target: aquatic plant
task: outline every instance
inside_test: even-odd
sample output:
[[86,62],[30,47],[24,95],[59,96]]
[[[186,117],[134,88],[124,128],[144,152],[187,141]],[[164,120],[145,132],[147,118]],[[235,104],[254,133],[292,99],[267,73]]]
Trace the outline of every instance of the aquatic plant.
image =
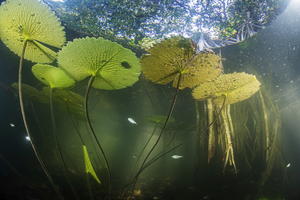
[[[79,108],[79,107],[83,107],[84,103],[84,98],[80,95],[67,89],[68,90],[62,89],[54,89],[56,90],[52,91],[52,99],[60,105],[66,105]],[[49,97],[51,87],[44,87],[42,91],[45,96]]]
[[159,142],[168,123],[175,105],[179,90],[187,87],[192,88],[204,82],[214,80],[221,74],[222,70],[221,58],[213,53],[202,52],[196,53],[196,49],[192,45],[191,40],[183,38],[180,36],[176,36],[164,40],[147,50],[150,54],[143,56],[140,62],[144,76],[153,82],[164,85],[172,81],[173,81],[173,85],[176,89],[170,110],[165,121],[164,125],[158,138],[146,156],[140,167],[140,170],[131,182],[134,183],[133,190],[134,190],[139,174],[160,156],[157,156],[146,164],[148,158]]
[[[34,101],[40,102],[46,104],[50,103],[49,102],[49,98],[44,94],[40,91],[33,87],[25,84],[22,84],[22,93],[24,98],[27,99]],[[13,83],[12,86],[16,91],[16,93],[18,93],[18,87],[19,89],[18,83]],[[17,94],[15,95],[17,96]]]
[[[49,96],[50,100],[50,105],[53,127],[55,138],[61,158],[63,162],[64,167],[63,171],[77,199],[79,198],[76,193],[72,183],[70,179],[68,170],[62,154],[60,145],[58,140],[56,127],[55,122],[53,106],[52,99],[65,107],[63,108],[67,107],[67,110],[72,119],[71,113],[74,112],[77,114],[81,112],[81,108],[84,102],[84,98],[78,94],[67,90],[61,90],[66,89],[71,87],[75,84],[74,80],[69,78],[60,68],[53,67],[53,66],[37,64],[32,67],[32,71],[35,76],[42,82],[49,86],[43,88],[43,92]],[[82,138],[82,136],[77,127],[76,130],[81,140],[83,147],[83,153],[86,170],[86,173],[90,197],[92,198],[92,192],[90,186],[89,178],[88,173],[89,173],[94,177],[97,182],[101,184],[101,183],[91,163],[88,152],[87,153],[87,148]],[[75,128],[77,126],[74,124]]]
[[[190,39],[185,39],[181,37],[171,37],[156,44],[148,50],[149,54],[144,55],[140,63],[145,77],[155,83],[166,85],[173,81],[173,86],[176,90],[168,116],[154,116],[145,118],[147,122],[155,123],[155,128],[137,158],[136,164],[148,145],[159,125],[163,124],[159,138],[170,123],[175,120],[171,116],[179,91],[185,88],[191,88],[195,94],[200,94],[196,99],[202,100],[207,99],[207,104],[210,108],[208,113],[210,117],[214,111],[217,117],[208,119],[209,123],[205,124],[205,130],[197,130],[196,134],[189,139],[168,150],[165,145],[162,151],[149,160],[145,159],[141,167],[129,184],[123,187],[128,187],[132,183],[136,183],[138,176],[149,166],[157,160],[184,144],[198,137],[208,129],[210,129],[208,153],[208,161],[214,155],[213,144],[216,140],[211,136],[212,124],[219,121],[224,129],[217,127],[222,144],[225,148],[226,159],[223,172],[228,161],[234,165],[233,147],[235,140],[229,105],[247,99],[258,90],[260,84],[255,77],[244,73],[239,73],[220,75],[223,71],[220,57],[211,52],[197,52]],[[80,137],[83,147],[82,149],[90,198],[93,199],[89,177],[89,172],[99,184],[106,182],[96,173],[100,171],[93,168],[87,148],[82,138],[78,124],[75,123],[72,115],[84,115],[88,122],[89,127],[104,157],[104,152],[95,134],[92,126],[89,112],[88,99],[91,87],[98,89],[113,90],[125,88],[134,84],[138,79],[140,72],[139,61],[132,52],[112,42],[106,40],[87,37],[83,39],[77,39],[67,45],[58,55],[58,68],[38,64],[32,68],[33,73],[37,75],[38,79],[50,87],[45,87],[42,93],[34,88],[23,84],[14,84],[14,87],[21,88],[24,98],[44,103],[50,102],[53,125],[55,128],[55,122],[52,101],[57,102],[61,108],[66,110],[70,115],[74,126]],[[18,38],[19,49],[26,46],[27,39],[27,47],[30,46],[39,51],[38,62],[51,62],[55,59],[56,55],[52,45],[45,42],[28,38],[25,34],[21,43],[22,38]],[[62,86],[55,81],[51,82],[51,78],[59,78],[58,80],[66,80],[70,77],[79,82],[86,78],[91,76],[86,92],[85,98],[68,90],[53,89]],[[259,185],[260,189],[271,172],[276,151],[266,151],[267,168]],[[113,190],[109,163],[109,159],[105,158],[109,181],[109,192],[104,194],[107,200],[119,191]],[[278,126],[277,121],[273,128],[276,132],[264,137],[267,147],[272,139],[275,141]],[[57,75],[50,75],[52,70],[66,73],[65,78],[61,78]],[[26,54],[30,50],[25,50],[18,55],[24,56],[25,51],[25,58],[29,59],[30,55],[34,58],[34,54]],[[271,104],[269,99],[264,107],[264,96],[260,93],[260,98],[263,108]],[[265,117],[265,128],[267,133],[269,117]],[[159,141],[158,139],[146,157],[148,157]],[[53,182],[53,187],[57,190],[60,198],[64,199],[57,188]],[[40,4],[39,2],[26,0],[24,3],[32,2]],[[75,82],[71,81],[66,87],[72,86]],[[271,149],[277,149],[274,141]],[[19,32],[23,30],[23,25],[19,27]],[[6,28],[1,25],[0,32]],[[30,16],[33,17],[37,14],[32,12]],[[61,144],[56,140],[59,149]],[[175,138],[176,132],[169,143]],[[100,187],[105,189],[105,183]],[[226,109],[220,105],[227,105]],[[266,108],[263,112],[267,115]],[[30,20],[26,20],[27,25]]]
[[226,96],[226,105],[233,104],[246,99],[253,95],[253,94],[259,90],[260,83],[255,76],[244,73],[244,72],[240,73],[236,73],[230,74],[223,74],[215,80],[211,82],[206,82],[198,86],[194,89],[192,94],[194,98],[201,101],[212,97],[215,104],[220,105],[223,103],[224,96]]
[[91,87],[98,89],[112,90],[121,89],[133,85],[138,79],[140,72],[139,60],[136,57],[129,49],[125,49],[120,45],[101,38],[91,38],[87,37],[83,39],[76,39],[72,42],[69,42],[58,54],[58,64],[60,67],[68,76],[77,81],[81,81],[91,75],[86,91],[85,100],[85,111],[89,127],[96,142],[104,157],[108,172],[109,182],[109,197],[111,192],[111,173],[108,160],[94,131],[89,118],[88,97]]
[[[250,97],[260,89],[260,83],[255,77],[255,76],[244,73],[236,73],[231,74],[221,74],[215,81],[202,83],[194,89],[192,94],[194,98],[201,101],[207,99],[212,99],[212,102],[208,101],[208,106],[209,110],[212,110],[213,108],[212,104],[216,105],[220,111],[220,107],[224,101],[224,98],[226,98],[225,105],[228,105],[227,109],[223,109],[221,112],[221,116],[225,131],[226,138],[224,144],[226,145],[224,155],[226,155],[223,171],[224,172],[229,158],[230,165],[234,165],[235,173],[237,173],[234,158],[231,135],[234,136],[233,132],[233,128],[230,115],[230,109],[229,105],[242,101]],[[208,163],[210,158],[214,156],[215,150],[215,137],[214,133],[211,128],[209,133],[208,156]],[[209,119],[212,119],[213,112],[209,111]]]
[[155,45],[151,48],[147,50],[151,55],[144,55],[141,60],[142,71],[145,77],[155,83],[166,84],[173,81],[173,87],[176,87],[176,90],[170,111],[167,118],[164,126],[158,139],[146,157],[141,167],[142,168],[150,154],[158,143],[161,137],[171,115],[175,104],[179,89],[183,89],[187,87],[193,88],[194,87],[202,82],[214,80],[222,71],[222,67],[219,57],[212,54],[206,54],[202,52],[196,54],[195,49],[193,48],[189,39],[184,39],[180,37],[172,37],[161,42]]
[[54,12],[50,10],[48,6],[37,0],[22,0],[21,2],[17,0],[11,0],[3,3],[0,8],[0,36],[2,40],[7,46],[11,50],[22,58],[35,62],[42,63],[50,63],[54,61],[57,53],[50,47],[61,48],[64,44],[66,40],[65,37],[65,33],[58,19],[54,14]]
[[75,82],[74,80],[69,78],[61,69],[49,65],[41,64],[37,64],[32,67],[32,72],[38,80],[42,82],[46,85],[50,86],[50,94],[49,92],[50,100],[50,106],[51,116],[53,128],[54,136],[60,157],[62,161],[64,167],[63,171],[68,183],[69,183],[76,197],[77,200],[78,198],[76,192],[70,179],[66,164],[62,154],[61,146],[58,140],[55,118],[53,106],[52,94],[53,90],[57,88],[58,89],[69,88],[73,86],[74,86]]
[[177,88],[177,84],[181,90],[187,87],[192,88],[204,82],[211,81],[217,78],[221,73],[223,69],[221,62],[221,58],[213,53],[208,53],[202,52],[196,53],[196,50],[192,47],[190,39],[186,39],[179,36],[166,39],[161,42],[156,44],[151,48],[146,51],[151,54],[143,56],[140,62],[141,63],[142,71],[145,77],[155,83],[164,85],[172,81],[173,81],[173,87]]
[[[147,117],[146,116],[145,121],[152,123],[156,123],[156,125],[159,125],[162,129],[164,125],[166,120],[167,120],[167,116],[154,115],[154,116]],[[171,124],[171,123],[176,121],[175,120],[173,117],[170,117],[168,121],[168,122],[167,126]]]
[[[19,89],[19,95],[21,110],[27,134],[30,138],[30,133],[27,125],[22,98],[22,68],[23,58],[36,62],[45,63],[53,62],[56,54],[49,46],[60,48],[65,42],[65,33],[63,32],[63,28],[57,18],[52,11],[50,11],[49,7],[37,0],[25,0],[21,2],[17,0],[11,0],[3,3],[0,7],[0,36],[3,42],[15,53],[20,56],[19,73],[18,81]],[[34,142],[30,140],[35,154],[48,178],[58,195],[62,198],[61,194],[55,185],[40,156],[35,146]]]
[[202,52],[196,53],[194,48],[192,47],[190,39],[185,39],[179,36],[166,39],[147,50],[151,54],[147,55],[144,55],[140,61],[143,73],[145,77],[155,83],[162,84],[166,84],[173,81],[173,86],[176,90],[170,110],[161,133],[157,141],[149,153],[144,162],[145,163],[147,159],[159,141],[160,137],[161,137],[171,115],[175,104],[179,89],[183,89],[187,87],[192,88],[204,82],[211,81],[217,78],[223,70],[220,57],[212,53],[208,53]]

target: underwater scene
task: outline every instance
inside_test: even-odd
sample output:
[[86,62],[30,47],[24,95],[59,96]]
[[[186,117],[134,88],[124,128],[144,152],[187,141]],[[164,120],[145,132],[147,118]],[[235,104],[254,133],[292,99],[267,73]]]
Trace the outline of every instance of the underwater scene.
[[0,0],[0,126],[0,200],[187,200],[300,200],[300,195],[300,39],[300,0],[294,0],[67,0]]

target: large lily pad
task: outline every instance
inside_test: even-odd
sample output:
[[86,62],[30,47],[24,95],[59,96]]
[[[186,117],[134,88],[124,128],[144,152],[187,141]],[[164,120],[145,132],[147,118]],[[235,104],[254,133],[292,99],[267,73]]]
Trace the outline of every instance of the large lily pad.
[[60,67],[74,80],[80,81],[90,76],[94,76],[95,78],[92,87],[99,89],[111,90],[124,88],[133,85],[138,79],[140,72],[139,60],[134,53],[118,44],[101,38],[91,38],[87,37],[83,39],[76,39],[72,42],[69,42],[58,54],[58,62]]
[[34,62],[45,63],[53,62],[56,56],[56,52],[47,47],[45,44],[55,47],[60,48],[65,44],[65,34],[61,25],[58,19],[46,4],[38,0],[8,0],[0,6],[0,36],[3,42],[15,53],[21,57],[24,41],[28,41],[25,53],[24,58]]
[[183,89],[187,87],[192,88],[204,82],[208,81],[212,81],[216,79],[221,73],[223,69],[221,62],[221,58],[213,53],[209,52],[200,52],[196,54],[191,44],[191,39],[185,39],[179,36],[166,39],[147,50],[150,54],[143,56],[140,62],[141,63],[142,71],[146,78],[156,83],[161,84],[166,84],[173,81],[173,87],[177,87],[179,77],[180,73],[182,76],[179,88]]
[[213,98],[215,104],[220,105],[223,103],[225,96],[226,98],[225,104],[228,105],[233,104],[237,102],[242,101],[250,97],[260,89],[260,83],[255,76],[243,72],[239,73],[234,72],[233,74],[224,74],[218,77],[215,81],[211,82],[206,82],[200,85],[192,91],[193,97],[198,100],[204,100],[209,98]]

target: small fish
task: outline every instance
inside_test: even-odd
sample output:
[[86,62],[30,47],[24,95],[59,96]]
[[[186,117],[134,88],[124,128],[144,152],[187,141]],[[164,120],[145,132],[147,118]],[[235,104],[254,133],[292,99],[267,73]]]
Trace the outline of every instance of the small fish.
[[267,150],[271,150],[271,147],[266,147]]
[[135,122],[132,118],[128,118],[128,120],[130,123],[138,125],[139,124]]
[[11,127],[15,127],[15,125],[11,123],[10,125]]
[[286,167],[288,167],[286,168],[290,167],[290,163],[288,163]]
[[172,158],[175,159],[179,159],[183,158],[183,156],[177,155],[173,155]]
[[30,141],[30,137],[28,136],[24,137],[26,138],[26,140]]
[[133,158],[137,159],[139,157],[137,155],[133,155]]

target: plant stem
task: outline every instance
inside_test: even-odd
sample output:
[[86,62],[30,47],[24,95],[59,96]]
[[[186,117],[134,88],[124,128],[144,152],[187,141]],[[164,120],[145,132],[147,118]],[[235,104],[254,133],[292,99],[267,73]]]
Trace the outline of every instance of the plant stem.
[[18,83],[19,96],[20,104],[21,111],[25,129],[30,139],[30,142],[32,146],[34,152],[42,168],[51,184],[54,189],[60,198],[62,200],[64,200],[64,198],[56,186],[51,176],[45,166],[40,156],[34,143],[33,139],[30,134],[29,128],[27,123],[25,113],[24,106],[22,98],[22,68],[23,60],[27,43],[29,41],[25,40],[24,43],[20,60],[19,68]]
[[106,156],[103,149],[100,144],[99,140],[98,140],[96,135],[91,124],[90,117],[89,119],[88,102],[88,95],[90,91],[92,84],[95,78],[96,77],[92,76],[89,81],[88,84],[85,97],[85,104],[84,104],[86,116],[88,124],[88,125],[93,136],[103,156],[105,160],[106,165],[108,170],[109,186],[109,190],[108,199],[110,199],[111,189],[111,172],[107,157]]

